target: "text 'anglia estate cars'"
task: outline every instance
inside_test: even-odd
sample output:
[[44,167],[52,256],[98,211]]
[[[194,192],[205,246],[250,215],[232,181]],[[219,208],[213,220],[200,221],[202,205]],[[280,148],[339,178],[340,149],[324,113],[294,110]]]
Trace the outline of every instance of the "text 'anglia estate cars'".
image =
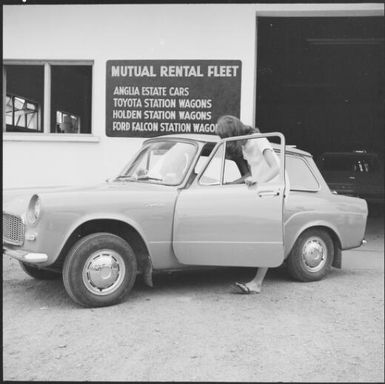
[[341,251],[359,246],[363,243],[368,209],[364,199],[332,194],[309,153],[285,145],[284,135],[277,133],[244,135],[249,140],[269,139],[280,160],[280,175],[272,182],[248,186],[243,180],[249,172],[248,163],[240,156],[229,155],[229,149],[240,137],[222,139],[209,135],[176,135],[157,137],[145,141],[141,149],[118,176],[100,185],[78,188],[56,188],[49,191],[37,191],[31,196],[15,196],[4,202],[3,223],[3,253],[19,260],[22,267],[30,276],[39,279],[48,279],[62,276],[66,291],[75,302],[84,306],[105,306],[120,302],[131,291],[138,274],[152,287],[152,272],[211,266],[277,267],[285,263],[292,278],[302,281],[313,281],[322,279],[331,267],[341,268]]

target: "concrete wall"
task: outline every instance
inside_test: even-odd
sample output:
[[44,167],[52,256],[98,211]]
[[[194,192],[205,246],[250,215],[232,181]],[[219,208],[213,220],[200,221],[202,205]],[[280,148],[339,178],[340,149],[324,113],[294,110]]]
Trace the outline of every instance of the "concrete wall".
[[105,108],[106,60],[175,59],[234,59],[242,61],[241,118],[246,124],[253,124],[256,77],[256,16],[367,16],[383,14],[383,4],[300,4],[296,5],[238,4],[176,4],[145,5],[136,4],[132,5],[33,5],[3,6],[3,59],[44,60],[93,60],[92,127],[93,137],[83,137],[72,135],[5,133],[3,137],[3,188],[78,184],[99,182],[117,173],[140,146],[142,139],[126,138],[108,138],[105,133]]

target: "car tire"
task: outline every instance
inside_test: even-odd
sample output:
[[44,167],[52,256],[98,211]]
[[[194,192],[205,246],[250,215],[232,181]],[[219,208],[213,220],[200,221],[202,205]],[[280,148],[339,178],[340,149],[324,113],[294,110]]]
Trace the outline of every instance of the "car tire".
[[304,282],[317,281],[322,279],[326,276],[330,269],[333,261],[334,253],[334,247],[333,242],[330,236],[326,231],[319,229],[308,229],[299,236],[294,245],[294,246],[287,259],[287,268],[290,275],[296,280]]
[[20,265],[24,272],[30,276],[31,277],[38,280],[52,280],[59,279],[61,276],[60,272],[56,272],[45,269],[40,269],[32,265],[19,261]]
[[122,301],[125,296],[129,293],[133,286],[137,275],[137,263],[135,255],[131,247],[125,240],[118,236],[108,233],[93,233],[81,239],[72,247],[65,260],[63,268],[63,280],[65,288],[70,297],[77,303],[86,307],[99,307],[113,305]]

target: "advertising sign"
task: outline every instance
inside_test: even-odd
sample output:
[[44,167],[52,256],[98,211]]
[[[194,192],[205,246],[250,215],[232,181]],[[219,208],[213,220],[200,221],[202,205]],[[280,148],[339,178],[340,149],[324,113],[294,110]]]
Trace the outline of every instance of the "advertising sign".
[[216,121],[221,115],[228,114],[240,117],[241,61],[237,60],[108,60],[107,64],[106,87],[106,134],[110,137],[151,137],[161,135],[180,133],[215,134]]

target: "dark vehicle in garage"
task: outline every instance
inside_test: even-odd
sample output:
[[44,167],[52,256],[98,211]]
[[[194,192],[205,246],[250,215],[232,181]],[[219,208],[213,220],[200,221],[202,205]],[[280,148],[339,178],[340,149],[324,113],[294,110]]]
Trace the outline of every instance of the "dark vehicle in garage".
[[379,154],[362,150],[348,152],[326,152],[322,154],[318,160],[318,166],[330,189],[340,194],[363,198],[369,203],[374,204],[384,204],[384,169],[383,162]]

